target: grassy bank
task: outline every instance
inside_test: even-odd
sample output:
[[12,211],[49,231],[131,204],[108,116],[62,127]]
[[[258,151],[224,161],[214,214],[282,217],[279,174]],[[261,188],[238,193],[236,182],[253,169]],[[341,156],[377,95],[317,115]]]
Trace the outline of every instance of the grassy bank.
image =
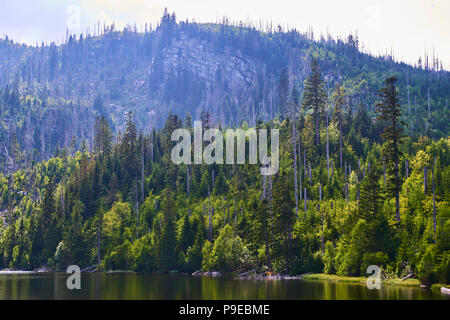
[[[357,283],[361,283],[365,284],[367,279],[366,277],[362,277],[340,276],[336,275],[318,274],[306,274],[302,275],[302,279],[307,280],[318,280],[329,281],[342,282]],[[399,277],[394,279],[389,279],[383,280],[383,284],[405,286],[420,286],[420,282],[416,279],[409,279],[402,281]]]

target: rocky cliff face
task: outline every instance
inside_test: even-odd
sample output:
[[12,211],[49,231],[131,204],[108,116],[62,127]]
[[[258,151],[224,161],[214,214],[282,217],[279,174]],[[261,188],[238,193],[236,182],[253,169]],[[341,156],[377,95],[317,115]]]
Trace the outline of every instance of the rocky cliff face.
[[[218,48],[204,40],[196,39],[183,35],[178,39],[174,39],[162,51],[160,60],[153,61],[150,67],[150,79],[153,72],[157,73],[160,66],[155,66],[156,63],[161,63],[163,76],[156,86],[160,88],[159,96],[164,98],[164,93],[169,97],[172,89],[174,95],[186,88],[192,87],[192,83],[197,84],[193,90],[198,90],[198,94],[201,98],[196,105],[191,103],[187,110],[183,107],[183,100],[178,101],[180,110],[183,114],[183,109],[190,112],[197,118],[202,110],[209,109],[219,122],[226,123],[230,115],[225,112],[223,103],[226,98],[229,103],[237,105],[241,102],[249,103],[252,99],[252,94],[258,86],[258,74],[265,74],[266,67],[264,63],[251,59],[243,54],[240,50],[234,50],[230,47]],[[172,99],[170,98],[165,102],[171,105]],[[141,87],[145,88],[145,80]],[[174,86],[174,80],[178,83]]]

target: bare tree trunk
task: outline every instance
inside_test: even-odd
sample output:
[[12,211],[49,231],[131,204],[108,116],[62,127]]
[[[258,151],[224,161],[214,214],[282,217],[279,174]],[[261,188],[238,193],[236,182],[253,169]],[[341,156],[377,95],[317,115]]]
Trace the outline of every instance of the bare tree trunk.
[[263,199],[267,198],[266,197],[266,181],[267,177],[265,174],[263,177]]
[[[266,244],[266,252],[268,263],[269,270],[271,270],[272,269],[270,252],[269,241],[269,236],[270,228],[266,228],[266,241],[265,246]],[[270,214],[272,213],[273,207],[272,185],[272,176],[269,176],[269,190],[270,208]]]
[[301,157],[301,143],[300,140],[298,145],[299,167],[299,195],[301,201],[302,199],[302,178]]
[[187,165],[186,168],[187,168],[186,172],[187,176],[187,197],[189,200],[190,194],[190,178],[189,169],[189,165]]
[[312,185],[312,176],[311,165],[309,162],[309,168],[308,166],[309,173],[309,177],[310,185]]
[[260,200],[261,202],[264,198],[264,187],[265,189],[264,183],[265,185],[264,180],[264,176],[261,176],[261,189]]
[[342,137],[342,117],[340,114],[339,118],[339,122],[340,138],[340,167],[342,170],[343,158],[343,154],[342,150],[343,146]]
[[409,126],[411,130],[411,134],[412,134],[411,115],[410,117],[411,113],[410,94],[410,90],[409,81],[409,76],[407,73],[407,94],[408,110],[408,116],[410,120],[409,122]]
[[348,182],[346,182],[346,201],[348,205],[349,199],[349,193]]
[[330,173],[329,156],[329,138],[328,121],[328,113],[327,111],[326,122],[326,133],[327,137],[326,146],[326,152],[327,164],[328,180],[330,177]]
[[396,183],[396,190],[395,194],[396,198],[396,218],[399,223],[400,221],[400,201],[399,197],[400,189],[399,172],[399,168],[398,157],[395,163],[395,167]]
[[405,160],[405,164],[406,178],[407,180],[409,177],[409,165],[408,160]]
[[237,198],[235,194],[234,198],[235,216],[235,224],[236,226],[237,218]]
[[266,228],[265,239],[265,248],[268,266],[269,270],[273,269],[272,268],[271,261],[270,251],[269,242],[269,232],[268,228]]
[[272,187],[272,176],[269,176],[269,194],[271,205],[272,207],[273,205],[273,197],[272,190],[273,192]]
[[227,206],[228,220],[228,224],[230,224],[230,213],[229,204],[227,201]]
[[427,167],[424,167],[424,193],[426,196],[427,192]]
[[139,202],[138,187],[136,183],[135,188],[135,201],[136,219],[136,239],[140,238],[139,237]]
[[322,188],[320,183],[319,186],[319,203],[317,205],[317,211],[320,212],[320,204],[322,197]]
[[298,215],[298,189],[297,182],[298,184],[297,177],[297,154],[296,137],[295,126],[295,122],[293,119],[292,124],[292,132],[293,144],[294,166],[294,195],[296,207],[296,215]]
[[407,73],[407,93],[408,109],[408,117],[410,114],[410,94],[409,81],[409,77]]
[[305,216],[306,218],[307,210],[307,190],[305,186],[304,191],[304,208]]
[[144,187],[144,179],[145,174],[144,170],[145,166],[145,158],[144,149],[144,145],[143,143],[141,149],[142,147],[141,158],[142,156],[141,163],[141,202],[142,204],[145,200]]
[[344,180],[347,181],[347,165],[345,162],[344,167]]
[[324,245],[324,215],[322,210],[321,215],[321,240],[322,252],[326,251],[325,250]]
[[317,115],[315,116],[316,130],[316,144],[319,148],[319,116]]
[[432,169],[432,182],[433,200],[433,218],[434,236],[436,240],[436,210],[435,193],[435,185],[434,172],[436,164],[436,156],[434,162]]
[[209,222],[209,240],[212,241],[212,222],[211,205],[210,192],[208,189],[208,202],[209,200],[208,206]]
[[[405,174],[407,180],[409,177],[409,164],[407,158],[405,161],[405,172],[406,170]],[[407,196],[409,193],[409,188],[407,188]]]
[[359,203],[360,193],[359,184],[357,184],[356,189],[356,193],[357,203],[359,207]]
[[152,163],[154,160],[154,145],[153,138],[154,140],[153,131],[150,136],[150,145],[151,159]]
[[307,171],[306,156],[306,149],[304,149],[303,152],[304,160],[303,158],[304,162],[304,166],[305,178],[305,180],[307,175],[308,175]]
[[333,180],[334,172],[334,163],[332,160],[331,165],[331,180]]
[[100,252],[101,254],[100,247],[100,222],[97,229],[97,256],[98,268],[100,265],[101,261],[101,257]]
[[[223,226],[224,228],[227,222],[225,207],[226,206],[222,205],[223,215]],[[225,199],[226,199],[224,196],[223,200],[225,203]]]

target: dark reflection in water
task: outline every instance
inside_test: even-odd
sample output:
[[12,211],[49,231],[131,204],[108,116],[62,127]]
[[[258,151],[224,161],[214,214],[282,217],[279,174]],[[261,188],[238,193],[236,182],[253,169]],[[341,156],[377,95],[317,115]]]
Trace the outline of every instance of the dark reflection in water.
[[340,283],[324,281],[284,280],[276,281],[254,280],[237,280],[226,278],[218,278],[164,275],[158,274],[112,274],[98,273],[82,274],[81,290],[68,290],[66,286],[67,274],[61,273],[45,273],[41,274],[0,274],[0,299],[46,299],[104,299],[159,300],[163,299],[196,300],[205,299],[209,300],[220,299],[228,300],[237,299],[316,299],[324,300],[373,299],[403,300],[408,299],[445,299],[439,290],[427,290],[418,288],[385,286],[378,290],[370,290],[362,284]]

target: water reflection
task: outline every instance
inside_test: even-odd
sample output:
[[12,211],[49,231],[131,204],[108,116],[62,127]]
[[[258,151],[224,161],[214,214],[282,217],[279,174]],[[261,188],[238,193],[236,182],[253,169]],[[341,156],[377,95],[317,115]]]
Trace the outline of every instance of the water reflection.
[[438,290],[424,290],[419,288],[384,286],[379,290],[370,290],[361,284],[342,283],[318,281],[283,280],[279,281],[249,280],[236,280],[228,278],[217,278],[163,275],[159,274],[146,275],[142,274],[111,274],[99,273],[82,275],[81,290],[68,290],[66,286],[67,275],[63,273],[49,273],[45,274],[17,274],[0,275],[0,299],[48,299],[110,299],[157,300],[161,299],[196,300],[205,299],[209,300],[222,299],[228,300],[237,299],[318,299],[322,300],[375,299],[403,300],[408,299],[420,300],[425,299],[445,299]]

